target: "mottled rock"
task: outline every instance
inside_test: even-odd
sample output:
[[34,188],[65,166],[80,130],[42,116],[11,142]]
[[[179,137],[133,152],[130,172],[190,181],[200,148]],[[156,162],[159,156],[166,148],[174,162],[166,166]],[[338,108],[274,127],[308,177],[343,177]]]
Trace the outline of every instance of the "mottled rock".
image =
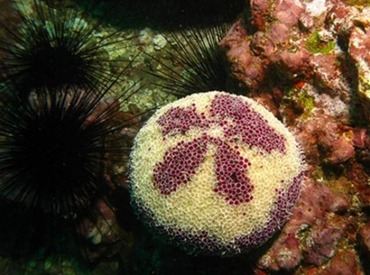
[[348,84],[347,79],[343,76],[342,72],[339,67],[338,58],[333,50],[333,52],[329,54],[318,54],[311,57],[310,61],[314,71],[316,83],[318,87],[322,88],[332,96],[340,95],[343,100],[344,98],[347,103],[349,100],[350,88]]
[[350,168],[348,172],[348,179],[351,180],[358,193],[356,198],[360,201],[362,207],[370,207],[370,176],[366,171],[363,165],[359,163],[353,163]]
[[283,1],[278,1],[275,8],[275,17],[282,23],[289,27],[291,27],[297,24],[300,16],[304,11],[304,7],[302,3],[300,1],[290,0],[281,0]]
[[358,236],[362,245],[368,249],[366,225],[364,209],[370,208],[370,138],[368,126],[370,122],[370,8],[351,5],[340,0],[279,0],[273,1],[255,0],[250,2],[250,21],[237,22],[221,43],[232,65],[232,72],[248,88],[249,96],[256,99],[273,111],[275,115],[283,120],[295,134],[306,157],[308,179],[298,201],[294,212],[275,242],[260,258],[257,265],[261,274],[265,271],[270,272],[292,271],[298,274],[361,274],[362,270],[357,251],[359,244]]
[[305,78],[309,75],[312,70],[312,67],[309,61],[310,53],[305,49],[292,52],[291,50],[280,51],[270,57],[270,61],[275,64],[276,64],[279,70],[286,72],[284,76],[289,79]]
[[354,61],[357,69],[358,81],[358,93],[362,100],[362,103],[366,116],[369,120],[368,125],[370,125],[370,8],[365,8],[362,13],[357,16],[354,20],[354,26],[349,39],[349,53]]
[[333,202],[330,206],[330,208],[329,210],[335,213],[337,213],[339,214],[344,212],[348,210],[349,206],[349,202],[345,195],[341,194],[336,194],[336,196]]
[[[324,114],[316,114],[316,115],[298,125],[301,131],[297,138],[303,142],[302,144],[309,156],[313,157],[311,161],[318,161],[317,158],[320,150],[321,156],[321,160],[331,163],[342,163],[354,157],[355,153],[354,145],[350,136],[347,137],[347,133],[350,133],[351,128],[342,127],[337,121],[335,117],[328,116]],[[310,160],[310,157],[307,159]]]
[[344,233],[345,223],[331,218],[333,211],[337,212],[340,209],[345,212],[348,208],[348,202],[342,195],[333,193],[327,186],[308,179],[302,192],[292,216],[283,229],[281,235],[268,251],[258,260],[258,267],[265,270],[277,271],[280,270],[291,270],[297,267],[302,260],[311,264],[320,265],[334,256],[338,242]]
[[[363,148],[365,147],[367,143],[367,139],[369,139],[369,137],[367,134],[367,130],[363,128],[358,128],[353,130],[353,142],[354,146],[359,148]],[[369,143],[370,145],[370,142]]]
[[240,79],[244,79],[248,86],[253,87],[256,89],[258,88],[264,76],[264,72],[266,69],[266,65],[260,56],[256,56],[252,51],[245,51],[246,48],[250,48],[251,43],[251,39],[244,39],[246,32],[241,21],[237,21],[231,29],[228,36],[223,39],[219,44],[228,49],[227,54],[228,59],[232,61],[232,69],[236,77]]
[[270,249],[266,254],[262,256],[258,263],[258,266],[263,269],[272,270],[276,271],[281,269],[286,270],[292,270],[297,267],[300,262],[302,258],[302,254],[299,245],[300,245],[299,241],[295,236],[295,235],[290,233],[279,239],[277,243],[275,243],[274,248]]
[[329,161],[333,163],[340,163],[345,161],[353,157],[355,153],[354,148],[350,140],[346,139],[344,136],[340,136],[339,138],[334,141],[331,145],[331,152],[328,158]]
[[334,227],[328,224],[325,226],[320,225],[310,232],[309,236],[306,239],[306,255],[305,259],[308,263],[313,264],[318,266],[322,264],[334,256],[337,243],[343,232],[341,228]]
[[[227,55],[232,64],[232,70],[237,78],[241,80],[252,92],[266,86],[266,80],[271,82],[267,84],[272,87],[282,85],[281,79],[288,81],[304,80],[312,84],[319,89],[321,93],[326,93],[333,97],[339,96],[344,103],[349,104],[352,83],[350,79],[354,77],[353,64],[347,59],[344,50],[349,46],[349,52],[354,59],[358,68],[359,84],[359,92],[368,98],[367,91],[368,67],[367,63],[369,50],[367,41],[369,36],[368,31],[368,12],[366,8],[360,13],[357,8],[348,6],[337,0],[321,0],[309,1],[293,0],[273,1],[257,0],[251,2],[251,24],[256,27],[256,32],[247,33],[242,22],[238,21],[220,44],[227,50]],[[271,66],[275,70],[279,80],[269,76],[271,72]],[[307,31],[300,31],[302,26]]]
[[324,268],[320,270],[320,269],[315,273],[313,274],[326,275],[334,275],[332,274],[341,275],[359,275],[364,274],[363,269],[360,267],[358,258],[355,251],[351,249],[345,249],[347,250],[338,251],[338,253],[334,256],[332,260],[327,267]]
[[275,50],[275,45],[272,39],[271,39],[263,32],[258,31],[254,34],[251,41],[250,47],[252,51],[255,55],[271,55]]
[[252,4],[251,5],[251,10],[250,12],[252,16],[250,24],[258,30],[264,30],[265,26],[265,17],[268,16],[270,7],[270,1],[266,0],[254,0]]
[[333,32],[333,33],[337,33],[339,37],[348,39],[348,37],[354,25],[353,20],[354,16],[360,12],[356,8],[346,5],[341,1],[336,1],[335,3],[328,12],[326,17],[326,21],[325,23],[329,30]]
[[367,252],[369,255],[370,257],[370,222],[368,222],[360,228],[359,233],[360,239],[362,243],[367,250]]
[[281,44],[287,42],[288,42],[289,37],[290,35],[290,31],[289,27],[282,23],[277,22],[272,24],[269,34],[269,36],[274,43],[277,44]]

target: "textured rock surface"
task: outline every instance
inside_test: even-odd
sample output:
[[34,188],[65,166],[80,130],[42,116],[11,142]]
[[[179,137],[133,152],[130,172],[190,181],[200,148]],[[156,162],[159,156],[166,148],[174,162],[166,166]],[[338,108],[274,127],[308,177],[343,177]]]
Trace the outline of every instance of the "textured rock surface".
[[361,99],[363,112],[369,118],[370,101],[369,86],[369,63],[370,59],[369,28],[369,8],[357,8],[346,5],[339,0],[294,1],[290,0],[274,1],[257,0],[251,2],[250,18],[246,18],[235,23],[228,35],[224,38],[221,44],[227,51],[228,58],[232,63],[232,69],[235,76],[240,80],[253,92],[263,92],[271,86],[292,85],[300,80],[312,84],[323,93],[327,94],[333,97],[338,96],[346,104],[353,104],[350,100],[351,91],[356,91]]
[[369,8],[362,5],[352,6],[338,0],[286,0],[278,1],[256,0],[250,2],[250,10],[245,18],[236,22],[228,34],[221,42],[231,63],[232,72],[248,88],[248,95],[260,102],[286,123],[295,134],[303,150],[308,167],[307,177],[311,179],[305,185],[292,216],[274,243],[258,259],[257,274],[267,274],[273,272],[289,271],[295,274],[362,274],[370,271],[369,262],[368,232],[370,199],[370,152],[369,79],[370,45],[369,41],[370,19]]
[[365,111],[368,118],[370,117],[370,8],[367,7],[354,17],[353,21],[353,25],[354,25],[349,38],[349,53],[354,62],[356,66],[358,77],[358,92],[360,97],[363,102],[363,107]]

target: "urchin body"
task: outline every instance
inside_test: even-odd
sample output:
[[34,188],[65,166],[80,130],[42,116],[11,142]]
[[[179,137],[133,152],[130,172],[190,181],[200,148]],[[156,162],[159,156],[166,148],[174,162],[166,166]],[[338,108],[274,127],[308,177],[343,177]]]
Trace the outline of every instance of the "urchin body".
[[251,99],[231,95],[219,92],[211,92],[202,94],[196,94],[177,101],[158,110],[137,135],[131,157],[131,191],[133,203],[139,215],[149,227],[153,228],[191,253],[231,255],[251,250],[266,241],[283,225],[299,195],[303,171],[303,165],[299,148],[294,138],[283,125],[269,112]]
[[109,80],[112,76],[108,69],[107,46],[118,42],[112,38],[113,34],[106,38],[102,36],[98,39],[95,35],[96,30],[100,27],[100,23],[87,23],[78,11],[64,7],[62,1],[53,2],[49,1],[35,1],[25,4],[20,1],[12,1],[16,15],[10,21],[6,21],[6,14],[1,14],[0,26],[3,30],[3,37],[0,41],[0,50],[1,58],[0,67],[3,77],[2,81],[14,84],[26,97],[32,89],[43,88],[50,88],[66,86],[72,86],[91,89],[98,88]]
[[[0,122],[0,145],[1,149],[0,164],[0,195],[7,200],[26,208],[36,210],[56,216],[72,216],[78,214],[92,206],[98,196],[102,196],[107,187],[104,181],[105,166],[108,154],[112,152],[112,133],[118,129],[112,118],[117,109],[110,105],[101,108],[101,97],[89,90],[59,88],[51,91],[43,89],[33,94],[26,101],[16,96],[10,96],[8,105],[2,107]],[[115,149],[120,147],[114,145]]]
[[108,53],[113,50],[112,44],[117,43],[120,38],[114,35],[118,32],[96,34],[102,24],[98,22],[86,22],[81,12],[74,8],[68,8],[63,1],[25,1],[11,0],[9,5],[15,15],[6,21],[8,12],[0,12],[1,37],[0,42],[0,66],[2,87],[0,97],[0,207],[5,210],[0,216],[4,233],[0,246],[0,250],[12,255],[19,253],[18,248],[24,244],[30,251],[34,251],[34,245],[50,247],[55,239],[60,236],[70,236],[75,244],[80,240],[74,236],[81,220],[87,218],[96,221],[101,214],[96,206],[97,201],[108,201],[113,188],[113,165],[122,161],[125,141],[118,141],[117,136],[121,137],[120,130],[136,122],[118,115],[119,109],[119,100],[127,100],[134,92],[133,86],[122,89],[116,99],[107,96],[111,89],[129,69],[131,63],[127,66],[113,69],[115,61],[111,60]]

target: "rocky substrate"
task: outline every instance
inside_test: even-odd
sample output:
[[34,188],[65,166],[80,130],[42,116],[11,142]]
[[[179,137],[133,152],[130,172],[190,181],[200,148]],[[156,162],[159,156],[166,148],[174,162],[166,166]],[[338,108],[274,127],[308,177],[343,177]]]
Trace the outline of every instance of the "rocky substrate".
[[258,258],[256,272],[260,274],[287,271],[297,274],[362,274],[369,272],[370,208],[370,115],[370,90],[369,86],[370,72],[370,8],[359,5],[355,6],[336,0],[282,0],[276,1],[256,0],[251,2],[244,18],[235,23],[221,44],[226,51],[233,75],[244,84],[249,91],[248,95],[261,103],[287,124],[296,135],[306,158],[307,168],[307,179],[294,213],[270,248]]

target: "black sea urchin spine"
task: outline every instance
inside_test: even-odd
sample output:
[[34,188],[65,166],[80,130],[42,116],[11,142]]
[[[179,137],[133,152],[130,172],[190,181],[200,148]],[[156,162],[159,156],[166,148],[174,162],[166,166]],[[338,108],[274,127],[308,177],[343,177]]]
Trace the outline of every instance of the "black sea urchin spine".
[[109,141],[112,133],[117,127],[111,119],[114,113],[118,111],[110,106],[100,107],[102,96],[96,94],[89,90],[66,89],[62,88],[53,91],[45,90],[33,92],[26,102],[17,97],[11,98],[10,103],[4,106],[0,117],[0,193],[2,197],[14,203],[55,215],[69,215],[90,207],[97,195],[102,196],[101,192],[105,190],[104,177],[106,156],[115,145],[110,146]]
[[[0,217],[3,235],[0,234],[0,255],[13,255],[29,253],[37,248],[43,247],[55,249],[55,242],[67,236],[68,241],[79,245],[76,249],[87,249],[78,236],[78,229],[82,220],[89,219],[94,224],[98,220],[106,223],[105,227],[111,227],[111,223],[104,221],[104,216],[97,204],[102,201],[109,207],[111,193],[121,184],[116,182],[114,165],[124,166],[127,147],[130,143],[123,132],[130,128],[140,120],[141,114],[122,115],[119,100],[128,100],[135,92],[136,83],[122,91],[115,97],[108,95],[117,81],[102,84],[105,88],[100,90],[74,87],[40,88],[35,89],[25,98],[17,91],[14,85],[5,86],[3,94],[6,101],[1,101],[0,118]],[[120,74],[124,73],[130,68],[130,63]],[[116,235],[116,229],[110,229],[112,234]],[[121,76],[117,75],[116,80]]]
[[[106,219],[98,205],[102,200],[110,208],[109,198],[115,187],[114,165],[124,166],[125,147],[130,141],[125,140],[123,130],[139,120],[140,114],[122,116],[119,102],[126,101],[135,93],[136,83],[114,95],[111,91],[131,67],[133,61],[126,67],[115,67],[118,63],[110,59],[108,51],[117,40],[114,32],[101,38],[98,43],[95,31],[101,27],[100,23],[90,24],[81,19],[80,13],[61,5],[63,1],[33,1],[33,11],[31,15],[21,9],[21,1],[10,1],[16,6],[14,20],[4,22],[5,14],[0,15],[0,81],[2,85],[0,101],[0,221],[2,232],[0,236],[0,255],[16,255],[29,253],[41,247],[54,249],[60,238],[67,238],[72,244],[81,242],[77,235],[82,220],[89,219],[94,227]],[[87,248],[79,245],[76,250]],[[109,228],[111,223],[105,222]]]
[[38,1],[34,0],[32,5],[33,11],[26,11],[24,5],[19,1],[12,1],[15,11],[9,21],[6,14],[1,14],[0,25],[3,30],[3,34],[0,38],[0,69],[2,73],[2,81],[13,83],[27,95],[32,89],[45,87],[50,88],[64,86],[75,86],[92,89],[98,87],[112,78],[107,65],[113,66],[109,59],[107,46],[117,43],[116,32],[97,38],[94,33],[102,26],[99,22],[89,23],[84,20],[80,12],[63,6],[62,1]]
[[223,50],[219,47],[219,43],[226,33],[230,25],[226,24],[218,26],[202,29],[193,28],[169,35],[167,41],[170,46],[166,51],[167,60],[160,59],[156,57],[152,57],[162,68],[157,71],[148,72],[159,80],[155,84],[159,86],[167,92],[180,97],[195,93],[217,90],[226,90],[228,79],[228,71],[226,59]]

